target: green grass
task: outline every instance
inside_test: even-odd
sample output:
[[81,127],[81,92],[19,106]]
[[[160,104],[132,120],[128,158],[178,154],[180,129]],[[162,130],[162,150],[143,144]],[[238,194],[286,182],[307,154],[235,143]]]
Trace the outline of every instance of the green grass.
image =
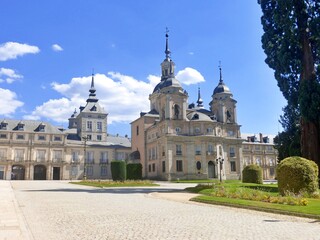
[[155,186],[159,186],[159,185],[147,180],[142,181],[126,181],[122,182],[105,180],[87,180],[85,181],[75,182],[71,182],[69,183],[75,184],[89,186],[104,188],[113,187],[138,187]]
[[[302,198],[300,195],[300,199],[304,199],[307,200],[307,206],[274,203],[244,199],[217,196],[220,190],[231,195],[243,196],[243,194],[252,196],[259,195],[266,196],[266,198],[273,198],[277,199],[279,196],[277,184],[262,185],[264,184],[255,184],[243,183],[239,181],[227,181],[221,184],[219,183],[202,184],[192,188],[185,189],[190,192],[203,194],[192,199],[192,201],[237,207],[257,210],[261,211],[272,212],[290,215],[320,219],[320,198]],[[295,199],[291,195],[288,199]]]

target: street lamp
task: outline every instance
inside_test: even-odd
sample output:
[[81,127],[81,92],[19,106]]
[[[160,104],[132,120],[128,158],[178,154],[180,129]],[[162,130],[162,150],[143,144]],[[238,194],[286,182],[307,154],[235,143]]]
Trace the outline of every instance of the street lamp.
[[87,166],[86,151],[88,137],[82,137],[82,138],[84,141],[84,169],[83,180],[87,180]]
[[222,170],[224,159],[220,157],[216,159],[217,167],[219,163],[220,166],[220,182],[222,182]]

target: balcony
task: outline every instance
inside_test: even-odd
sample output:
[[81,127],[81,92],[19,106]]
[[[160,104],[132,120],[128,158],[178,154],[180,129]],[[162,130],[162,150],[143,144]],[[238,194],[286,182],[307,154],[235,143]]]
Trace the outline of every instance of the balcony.
[[201,151],[195,151],[195,155],[201,155]]
[[108,164],[108,159],[100,159],[100,165],[104,165]]
[[37,157],[36,162],[45,162],[45,158],[43,157]]
[[182,155],[182,151],[176,151],[176,155],[181,156]]
[[15,157],[14,161],[17,162],[23,162],[24,161],[24,157]]
[[79,158],[72,158],[71,161],[72,164],[79,164]]
[[230,157],[235,157],[235,153],[234,152],[230,152]]
[[56,163],[61,163],[62,162],[62,158],[55,158],[51,160],[53,161],[51,162]]
[[86,159],[86,164],[94,164],[94,159]]

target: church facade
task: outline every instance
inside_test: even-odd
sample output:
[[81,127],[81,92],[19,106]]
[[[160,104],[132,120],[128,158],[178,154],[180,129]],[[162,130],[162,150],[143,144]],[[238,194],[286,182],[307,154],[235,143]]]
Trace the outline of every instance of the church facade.
[[[164,180],[217,178],[221,179],[240,179],[243,167],[248,164],[258,164],[265,168],[265,162],[269,161],[268,169],[264,174],[264,179],[275,179],[274,169],[276,162],[277,153],[269,142],[248,141],[242,138],[239,125],[237,121],[237,101],[233,98],[233,94],[223,81],[221,66],[220,69],[220,78],[216,86],[213,90],[212,98],[208,109],[204,108],[199,89],[197,104],[188,104],[188,94],[175,77],[175,65],[170,56],[168,40],[168,34],[166,34],[165,58],[161,64],[161,80],[149,96],[150,106],[150,111],[140,113],[140,117],[131,123],[132,150],[133,156],[142,163],[144,177]],[[271,147],[267,157],[266,151],[253,152],[251,148],[257,149],[256,144],[263,149],[267,146]]]

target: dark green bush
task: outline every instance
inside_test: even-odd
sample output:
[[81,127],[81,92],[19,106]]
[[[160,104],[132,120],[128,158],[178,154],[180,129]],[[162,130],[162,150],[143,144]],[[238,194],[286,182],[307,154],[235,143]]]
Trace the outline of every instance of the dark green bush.
[[113,181],[125,181],[126,179],[126,162],[124,161],[112,161],[111,164],[111,169],[112,177]]
[[284,195],[289,192],[297,194],[303,192],[310,194],[314,193],[318,191],[318,168],[317,164],[313,161],[301,157],[295,156],[293,157],[289,157],[281,161],[277,168],[277,172],[278,186],[280,194]]
[[142,178],[142,164],[140,163],[130,163],[126,165],[127,175],[127,179],[132,180],[141,180]]
[[242,182],[245,183],[254,183],[261,184],[263,183],[262,174],[262,169],[260,166],[253,164],[252,165],[248,165],[243,169],[242,174]]

